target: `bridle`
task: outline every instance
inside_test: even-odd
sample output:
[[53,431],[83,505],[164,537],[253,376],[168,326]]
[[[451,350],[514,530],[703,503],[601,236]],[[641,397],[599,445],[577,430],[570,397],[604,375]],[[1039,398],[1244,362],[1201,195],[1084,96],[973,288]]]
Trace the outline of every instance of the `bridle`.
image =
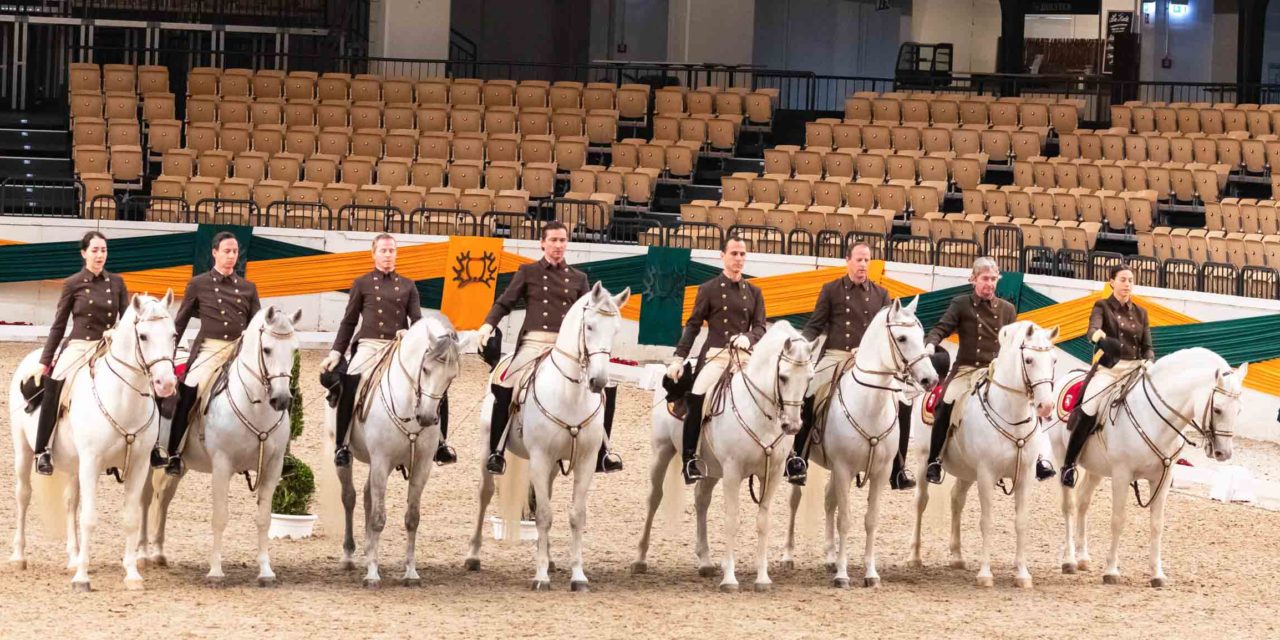
[[[585,371],[588,367],[590,358],[595,355],[611,355],[611,348],[589,350],[586,341],[586,325],[585,318],[588,311],[592,312],[598,315],[608,317],[615,317],[620,314],[617,310],[612,311],[596,306],[584,305],[582,314],[583,319],[579,324],[577,340],[578,352],[576,356],[562,349],[557,345],[553,347],[551,353],[557,353],[567,358],[578,367],[580,372]],[[581,379],[570,375],[551,357],[553,365],[563,378],[575,384],[582,384]]]
[[[1027,418],[1016,421],[1009,420],[999,415],[990,402],[989,393],[992,385],[1015,396],[1033,397],[1035,388],[1044,384],[1053,384],[1053,378],[1031,379],[1027,364],[1026,352],[1052,353],[1055,348],[1051,345],[1047,347],[1028,346],[1025,339],[1019,347],[1018,358],[1023,388],[1017,388],[1006,385],[997,380],[994,365],[994,360],[987,376],[980,384],[984,387],[980,393],[975,393],[988,423],[1001,435],[1012,443],[1016,447],[1015,469],[1011,485],[1006,486],[1002,477],[996,484],[1006,495],[1012,495],[1016,490],[1018,482],[1018,472],[1025,447],[1035,434],[1038,425],[1032,422],[1038,419],[1033,410]],[[1011,431],[1029,423],[1033,423],[1030,431],[1021,435],[1016,435]]]
[[[282,425],[288,409],[280,410],[274,423],[268,428],[264,430],[256,428],[243,409],[235,404],[235,395],[227,391],[228,404],[239,423],[255,436],[258,442],[256,477],[260,479],[264,468],[265,460],[265,445],[270,436]],[[269,331],[265,319],[258,330],[257,347],[256,351],[257,371],[253,373],[253,379],[261,385],[264,395],[269,395],[271,382],[280,378],[291,378],[293,374],[269,374],[266,364],[263,336],[269,333],[272,337],[283,340],[291,339],[294,335],[292,328],[287,332]],[[247,366],[240,357],[236,357],[235,370],[242,386],[245,390],[251,405],[260,405],[263,399],[254,399],[249,391],[251,387],[244,379],[244,370]],[[248,471],[243,471],[249,491],[255,492],[258,485]],[[242,344],[243,336],[236,341]]]
[[[577,337],[578,355],[568,353],[557,345],[548,351],[535,362],[528,384],[530,399],[544,417],[568,432],[571,438],[569,461],[567,466],[562,459],[556,461],[562,475],[567,476],[573,471],[575,464],[579,433],[604,409],[605,401],[603,390],[599,395],[600,401],[596,408],[582,420],[576,423],[571,423],[554,414],[538,398],[537,393],[536,374],[542,362],[550,361],[553,367],[562,377],[576,385],[582,385],[582,376],[587,370],[591,356],[598,355],[611,356],[611,348],[589,350],[586,341],[586,313],[590,312],[607,317],[619,316],[619,311],[584,304]],[[569,359],[578,369],[578,377],[568,374],[554,358],[557,353]]]
[[398,336],[395,342],[390,348],[388,356],[408,379],[413,381],[414,395],[415,400],[413,410],[407,418],[401,416],[395,405],[395,398],[390,389],[391,384],[389,375],[384,374],[378,384],[379,396],[386,412],[398,430],[408,439],[410,447],[409,464],[399,467],[405,480],[412,478],[416,459],[416,444],[421,435],[428,427],[419,426],[416,430],[409,429],[408,424],[414,420],[424,398],[440,402],[452,384],[453,378],[449,379],[444,388],[438,395],[423,389],[423,378],[431,361],[446,366],[451,359],[449,349],[434,357],[429,357],[431,353],[431,346],[424,349],[422,361],[413,374],[403,360],[401,347],[404,339]]

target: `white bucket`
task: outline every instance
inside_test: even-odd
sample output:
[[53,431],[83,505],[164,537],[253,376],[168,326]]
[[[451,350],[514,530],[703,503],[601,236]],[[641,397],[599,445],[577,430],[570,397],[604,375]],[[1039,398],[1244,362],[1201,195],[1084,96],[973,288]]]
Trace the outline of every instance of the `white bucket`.
[[[521,520],[520,525],[520,532],[519,539],[522,541],[533,541],[537,539],[536,523],[532,520]],[[490,516],[488,519],[492,527],[492,535],[495,540],[503,540],[505,535],[505,522],[502,518],[495,516]]]
[[272,513],[268,535],[270,539],[288,538],[295,539],[304,539],[312,536],[314,526],[318,518],[314,515],[286,515]]

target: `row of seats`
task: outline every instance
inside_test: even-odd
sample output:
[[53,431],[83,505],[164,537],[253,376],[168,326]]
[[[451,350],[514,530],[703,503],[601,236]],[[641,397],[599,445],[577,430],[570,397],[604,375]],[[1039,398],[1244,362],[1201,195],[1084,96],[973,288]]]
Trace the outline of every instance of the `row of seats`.
[[906,125],[891,127],[879,125],[865,125],[832,119],[819,119],[805,124],[806,134],[805,149],[821,152],[832,149],[856,149],[872,152],[891,152],[964,155],[985,152],[993,161],[1004,162],[1011,158],[1026,158],[1042,155],[1045,135],[1029,131],[980,130],[963,128],[929,127]]
[[777,101],[780,92],[776,88],[753,90],[741,87],[731,87],[724,90],[712,85],[694,89],[678,86],[661,88],[654,93],[654,115],[725,115],[746,116],[752,123],[763,124],[771,122],[773,106]]
[[1016,219],[1023,219],[1103,223],[1112,230],[1133,233],[1150,231],[1154,226],[1158,192],[1148,190],[1131,192],[1082,188],[1069,189],[1032,187],[981,185],[977,188],[962,193],[964,213]]
[[1188,260],[1199,265],[1210,262],[1234,265],[1238,269],[1250,266],[1280,269],[1280,235],[1266,235],[1255,233],[1226,232],[1218,230],[1160,227],[1138,236],[1138,249],[1140,255],[1153,257],[1161,261],[1172,259]]
[[940,154],[914,155],[905,153],[885,154],[874,152],[860,152],[855,149],[841,149],[826,153],[784,145],[765,150],[764,172],[766,176],[773,176],[782,179],[793,177],[814,180],[823,179],[842,183],[852,181],[875,183],[896,182],[905,184],[924,183],[939,183],[944,186],[954,183],[960,190],[977,186],[985,173],[988,158],[982,153],[967,154],[958,157],[953,154]]
[[1156,191],[1160,202],[1203,203],[1217,202],[1229,178],[1230,168],[1223,164],[1208,165],[1201,163],[1111,161],[1107,160],[1072,160],[1057,157],[1041,162],[1015,162],[1013,166],[1013,184],[1022,187],[1058,188],[1073,189],[1079,187],[1096,190],[1127,191]]
[[933,181],[917,184],[913,181],[900,181],[890,182],[866,180],[855,181],[815,180],[804,177],[791,178],[784,175],[770,175],[758,176],[752,173],[735,173],[721,178],[722,200],[743,203],[758,203],[772,206],[787,205],[806,207],[813,205],[838,208],[846,205],[857,208],[891,210],[898,216],[909,212],[939,212],[948,184],[944,181]]
[[1272,236],[1280,233],[1280,202],[1273,199],[1262,199],[1228,197],[1218,203],[1205,205],[1205,230],[1222,231],[1228,233],[1259,234]]
[[948,239],[960,239],[981,242],[987,227],[995,225],[1011,225],[1020,228],[1024,247],[1038,247],[1056,251],[1062,249],[1086,251],[1092,251],[1103,225],[1095,221],[1085,221],[1038,219],[1022,217],[990,216],[981,219],[975,214],[953,214],[929,213],[913,219],[911,223],[912,236],[924,237],[935,243]]
[[167,93],[169,89],[169,76],[167,67],[155,65],[107,64],[100,66],[93,63],[70,63],[69,68],[68,91],[73,92],[83,91],[92,92],[119,92],[146,95],[157,93]]
[[1151,133],[1141,134],[1127,134],[1117,128],[1102,132],[1078,132],[1060,136],[1059,156],[1067,158],[1168,162],[1198,162],[1208,164],[1225,164],[1233,171],[1244,170],[1258,175],[1269,171],[1272,159],[1280,161],[1280,140],[1264,140],[1239,137],[1239,132],[1220,135],[1193,134],[1189,136]]
[[995,98],[991,96],[969,96],[914,94],[877,94],[873,92],[858,92],[845,99],[844,118],[851,122],[885,124],[912,124],[946,126],[1002,127],[1012,129],[1023,128],[1047,132],[1050,128],[1060,132],[1077,130],[1084,102],[1072,99],[1043,99]]
[[1156,103],[1128,102],[1110,107],[1111,125],[1126,132],[1143,133],[1149,132],[1190,134],[1199,133],[1214,135],[1230,133],[1242,133],[1249,137],[1271,136],[1280,133],[1280,105],[1185,103],[1174,103],[1163,105]]

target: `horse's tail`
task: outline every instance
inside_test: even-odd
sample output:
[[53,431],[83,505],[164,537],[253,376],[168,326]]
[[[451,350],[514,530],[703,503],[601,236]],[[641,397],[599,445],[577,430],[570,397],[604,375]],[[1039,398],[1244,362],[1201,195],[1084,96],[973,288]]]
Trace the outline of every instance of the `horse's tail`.
[[673,538],[677,538],[682,535],[682,525],[684,513],[684,499],[686,491],[681,474],[681,456],[676,453],[668,463],[662,482],[662,500],[659,507],[661,520],[664,533]]
[[69,484],[70,476],[60,473],[56,473],[51,476],[31,474],[32,491],[31,510],[36,514],[36,519],[48,537],[56,539],[65,535],[67,520],[67,512],[64,497]]
[[326,523],[335,528],[332,535],[341,535],[345,520],[345,508],[342,503],[341,482],[331,461],[335,452],[334,409],[326,404],[324,410],[324,437],[322,449],[322,463],[313,467],[316,485],[316,513],[321,523]]
[[529,465],[528,461],[518,456],[508,454],[507,459],[508,465],[504,474],[496,478],[498,501],[498,514],[504,525],[504,542],[519,542],[521,528],[520,526],[525,508],[528,503],[530,486]]
[[[808,469],[806,483],[796,515],[796,526],[798,533],[798,537],[808,539],[822,539],[818,534],[822,532],[825,525],[825,494],[830,474],[826,469],[816,464],[811,463]],[[834,489],[848,491],[848,487]]]

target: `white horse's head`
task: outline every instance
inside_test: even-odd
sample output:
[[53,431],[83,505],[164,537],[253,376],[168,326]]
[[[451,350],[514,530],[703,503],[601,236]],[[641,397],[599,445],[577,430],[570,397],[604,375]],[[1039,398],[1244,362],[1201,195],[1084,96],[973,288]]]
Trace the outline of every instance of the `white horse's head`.
[[1011,386],[1024,390],[1041,417],[1048,417],[1055,401],[1053,386],[1056,364],[1056,353],[1054,342],[1059,334],[1058,326],[1048,331],[1029,321],[1018,321],[1003,327],[999,334],[1000,350],[996,360],[997,372],[1016,372],[1002,383],[1008,385],[1007,381],[1015,376],[1019,382]]
[[[924,348],[924,329],[915,314],[919,298],[917,297],[904,307],[897,298],[888,307],[877,315],[877,320],[885,326],[889,343],[887,347],[891,354],[894,370],[911,374],[917,383],[925,389],[930,389],[937,383],[937,374]],[[868,331],[868,336],[873,335]]]
[[112,352],[116,358],[145,372],[156,396],[163,398],[171,396],[176,390],[177,380],[174,369],[174,356],[176,344],[176,329],[169,308],[173,300],[173,290],[168,290],[163,298],[159,299],[144,294],[135,294],[116,325],[111,331]]
[[294,326],[300,321],[302,314],[300,309],[289,315],[273,306],[269,306],[259,312],[250,323],[244,334],[244,342],[238,357],[250,359],[247,365],[249,370],[256,371],[268,398],[269,405],[276,411],[286,411],[293,401],[290,386],[294,357],[299,345]]
[[787,320],[774,323],[754,347],[744,373],[749,379],[751,385],[771,394],[779,409],[778,421],[783,433],[790,435],[797,434],[802,425],[801,410],[805,394],[814,375],[814,361],[816,354],[816,342],[807,341]]
[[1242,407],[1243,384],[1248,371],[1248,363],[1242,363],[1239,367],[1232,369],[1224,359],[1214,353],[1216,361],[1214,388],[1207,399],[1205,414],[1201,420],[1201,426],[1204,430],[1205,446],[1205,453],[1219,462],[1229,460],[1233,454],[1233,438],[1236,422],[1241,412]]
[[608,366],[611,356],[613,341],[619,326],[620,309],[625,305],[631,294],[629,287],[614,296],[597,281],[590,291],[571,306],[565,317],[557,342],[557,348],[575,358],[583,369],[585,379],[593,393],[603,392],[609,380]]
[[404,337],[402,345],[406,362],[418,362],[420,371],[415,394],[414,416],[421,427],[429,427],[440,423],[440,405],[451,384],[461,372],[461,356],[464,344],[475,344],[474,332],[464,332],[464,336],[460,336],[446,317],[440,314],[429,313],[412,325]]

